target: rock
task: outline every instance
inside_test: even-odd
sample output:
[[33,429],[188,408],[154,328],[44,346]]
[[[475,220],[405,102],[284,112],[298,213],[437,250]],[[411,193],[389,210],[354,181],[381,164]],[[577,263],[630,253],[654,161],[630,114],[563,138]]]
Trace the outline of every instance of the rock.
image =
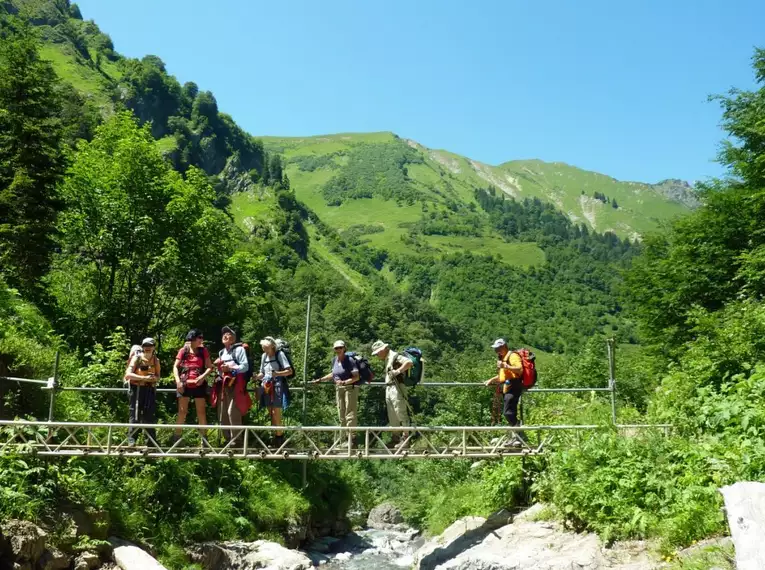
[[25,521],[11,519],[0,523],[0,530],[10,546],[10,552],[18,563],[29,562],[33,565],[37,563],[44,551],[47,534],[41,529],[32,523]]
[[386,502],[374,507],[368,516],[367,523],[368,527],[380,530],[384,530],[395,529],[404,522],[403,516],[399,508],[393,504]]
[[762,539],[765,534],[765,483],[753,482],[740,482],[719,489],[724,498],[725,508],[732,538],[735,548],[736,566],[737,570],[758,570],[762,568],[762,562],[765,558],[765,543]]
[[84,552],[77,556],[75,560],[74,566],[74,570],[93,570],[100,566],[100,557],[96,553],[92,552]]
[[33,567],[31,563],[27,561],[28,562],[21,562],[23,563],[15,562],[13,565],[13,570],[33,570]]
[[330,553],[332,550],[332,546],[341,541],[337,538],[328,536],[319,539],[315,541],[310,544],[309,549],[322,554]]
[[73,533],[77,538],[86,535],[92,539],[101,540],[106,540],[108,536],[108,531],[110,524],[110,519],[107,512],[90,509],[86,510],[75,506],[69,506],[63,512],[61,516],[70,523],[70,533]]
[[165,570],[167,569],[149,554],[137,546],[131,543],[115,537],[110,537],[109,542],[113,549],[113,557],[115,561],[122,570]]
[[648,545],[636,542],[614,549],[605,549],[596,535],[586,533],[578,534],[566,531],[556,523],[544,521],[534,521],[535,512],[521,514],[510,524],[501,525],[509,517],[509,513],[500,511],[487,519],[479,517],[467,517],[456,522],[441,535],[420,548],[415,557],[415,570],[533,570],[653,570],[658,562],[650,558]]
[[38,563],[39,570],[65,570],[69,568],[72,561],[71,557],[53,547],[49,547],[42,555]]
[[260,540],[250,543],[242,542],[204,543],[190,547],[187,551],[193,563],[200,564],[204,570],[253,570],[257,569],[270,570],[311,570],[313,566],[312,561],[304,553],[288,549],[276,543]]
[[415,570],[433,570],[436,566],[453,558],[482,540],[490,530],[484,528],[486,518],[470,516],[457,520],[451,525],[439,536],[425,544],[415,553]]

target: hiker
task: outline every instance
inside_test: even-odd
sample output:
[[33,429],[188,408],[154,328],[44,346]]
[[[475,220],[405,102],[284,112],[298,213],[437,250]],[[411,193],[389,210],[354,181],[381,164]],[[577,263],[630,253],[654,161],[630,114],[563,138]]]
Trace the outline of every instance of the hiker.
[[[501,338],[495,341],[492,346],[496,353],[498,358],[497,362],[498,374],[485,382],[487,386],[497,383],[501,385],[503,397],[503,407],[502,414],[511,426],[518,426],[517,412],[520,399],[524,388],[522,380],[523,372],[523,363],[520,355],[515,351],[510,351],[506,341]],[[519,434],[515,433],[513,439],[505,444],[519,447],[523,445]]]
[[[391,350],[388,344],[378,339],[372,346],[372,355],[385,362],[384,372],[386,385],[385,392],[385,398],[390,427],[406,427],[410,426],[409,405],[407,397],[407,387],[403,381],[405,374],[413,365],[413,361],[403,355]],[[395,432],[392,436],[392,445],[406,447],[407,432]]]
[[336,388],[336,399],[341,427],[355,427],[357,423],[357,415],[359,391],[358,383],[360,379],[360,373],[357,361],[347,354],[345,341],[339,340],[334,343],[333,348],[335,354],[332,365],[332,372],[312,382],[317,383],[324,381],[334,381]]
[[[129,423],[146,424],[155,424],[156,406],[156,385],[160,377],[160,363],[155,353],[155,342],[153,338],[148,337],[143,339],[141,345],[131,350],[131,356],[124,377],[125,381],[129,383],[129,408],[130,412]],[[146,428],[146,435],[156,444],[156,428]],[[128,445],[132,447],[135,443],[135,430],[131,430],[128,435]]]
[[[248,412],[252,405],[252,401],[246,389],[250,366],[245,345],[236,342],[236,332],[226,325],[222,330],[222,341],[224,348],[219,352],[219,356],[215,363],[218,373],[213,390],[212,405],[220,406],[220,424],[224,426],[242,426],[242,417]],[[234,440],[233,445],[237,446],[241,439],[241,430],[229,430],[224,429],[223,434],[227,444]]]
[[[207,377],[212,372],[213,367],[208,350],[203,344],[204,340],[203,333],[197,329],[193,329],[186,335],[186,343],[179,351],[176,357],[173,370],[177,388],[178,409],[177,426],[185,424],[190,398],[194,400],[199,425],[207,425],[206,414],[206,402],[208,386]],[[173,445],[181,438],[182,430],[179,426],[175,431],[170,443]],[[199,430],[203,445],[207,443],[205,430]]]
[[[268,408],[272,426],[282,426],[282,409],[286,408],[288,395],[287,377],[292,377],[294,373],[289,359],[283,350],[278,350],[276,340],[272,337],[268,336],[260,341],[263,352],[260,368],[257,379],[261,381],[260,394],[260,406]],[[283,443],[283,432],[279,430],[275,432],[272,443],[280,447]]]

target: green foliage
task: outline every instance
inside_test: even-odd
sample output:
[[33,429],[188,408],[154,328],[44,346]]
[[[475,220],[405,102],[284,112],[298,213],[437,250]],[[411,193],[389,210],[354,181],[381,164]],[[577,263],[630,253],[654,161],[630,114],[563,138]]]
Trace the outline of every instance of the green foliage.
[[724,530],[724,516],[720,510],[722,499],[717,490],[718,482],[711,475],[705,451],[685,440],[668,438],[659,433],[628,437],[607,433],[593,436],[579,446],[555,452],[535,483],[535,491],[540,499],[553,502],[574,530],[593,530],[609,541],[618,539],[660,537],[669,545],[688,545],[693,541]]
[[61,120],[62,108],[55,74],[49,63],[41,59],[38,53],[38,44],[30,27],[15,20],[9,20],[9,30],[4,32],[0,46],[0,264],[3,276],[10,285],[39,296],[39,280],[48,267],[52,242],[52,226],[60,207],[55,188],[65,169],[64,153],[60,145],[65,131]]
[[706,204],[692,215],[677,221],[667,233],[648,240],[645,253],[630,273],[628,280],[636,311],[648,336],[657,342],[675,349],[682,343],[692,338],[692,328],[686,324],[696,306],[715,312],[741,295],[760,297],[765,293],[762,266],[762,250],[765,240],[761,222],[765,213],[765,177],[763,173],[763,133],[762,110],[765,103],[765,51],[756,49],[754,59],[755,77],[761,88],[753,92],[734,90],[726,97],[719,97],[723,110],[723,125],[731,138],[723,144],[719,160],[731,169],[732,178],[705,184],[703,197]]
[[[100,342],[116,326],[124,326],[130,338],[137,339],[149,332],[158,333],[188,326],[189,321],[203,322],[208,309],[232,306],[232,295],[249,290],[248,296],[262,294],[262,285],[253,274],[242,273],[227,264],[236,247],[236,231],[229,219],[213,205],[214,194],[202,173],[192,168],[184,180],[168,166],[146,128],[139,128],[129,114],[121,113],[100,126],[95,140],[82,146],[61,189],[67,208],[59,220],[61,252],[57,257],[49,281],[70,338]],[[242,253],[237,257],[238,263],[257,269],[257,260]]]
[[403,141],[399,140],[392,144],[360,144],[352,147],[347,164],[323,187],[323,194],[328,206],[338,206],[345,200],[356,198],[370,198],[375,196],[413,204],[418,195],[408,180],[407,165],[422,162],[416,153]]

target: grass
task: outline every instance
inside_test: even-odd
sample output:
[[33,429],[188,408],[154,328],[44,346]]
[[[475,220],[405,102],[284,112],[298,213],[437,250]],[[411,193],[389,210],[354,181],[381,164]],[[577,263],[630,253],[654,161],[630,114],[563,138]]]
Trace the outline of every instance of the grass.
[[63,44],[43,44],[40,50],[41,57],[51,62],[58,76],[63,80],[70,83],[79,92],[94,98],[101,107],[110,106],[111,102],[107,80],[102,74],[78,61],[76,56],[69,47]]
[[[656,229],[662,221],[684,214],[689,210],[685,206],[671,201],[646,184],[618,181],[608,176],[583,170],[563,163],[548,163],[537,160],[512,161],[495,167],[474,162],[465,157],[441,150],[436,151],[417,146],[424,163],[407,165],[408,175],[424,202],[445,203],[448,199],[468,204],[474,201],[474,188],[492,185],[519,199],[535,197],[554,204],[574,221],[587,224],[598,231],[613,231],[623,237],[634,238]],[[341,153],[334,161],[339,164],[343,162],[342,154],[356,144],[373,142],[378,143],[396,140],[391,132],[342,134],[311,137],[263,137],[266,148],[283,153],[287,160],[295,156]],[[345,220],[345,209],[339,214],[325,204],[320,192],[322,187],[338,170],[318,169],[313,172],[301,172],[294,163],[287,169],[298,197],[334,226],[333,220]],[[385,243],[389,249],[401,249],[395,242],[403,232],[394,228],[370,240],[377,245]],[[593,198],[593,192],[600,192],[617,201],[616,209]],[[419,215],[420,203],[408,208],[416,214],[399,213],[403,218],[412,219]],[[370,206],[369,200],[361,200],[363,207],[351,208],[347,212],[354,214]],[[391,213],[387,207],[383,213]]]
[[506,264],[526,267],[542,265],[546,258],[542,249],[535,243],[526,243],[506,242],[500,238],[494,237],[431,236],[430,236],[423,236],[428,244],[439,249],[445,253],[468,252],[484,254],[499,254]]

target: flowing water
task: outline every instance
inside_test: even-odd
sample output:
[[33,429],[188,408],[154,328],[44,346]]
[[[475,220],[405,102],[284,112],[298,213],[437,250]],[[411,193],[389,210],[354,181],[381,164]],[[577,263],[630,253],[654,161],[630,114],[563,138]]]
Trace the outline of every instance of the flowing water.
[[328,554],[311,553],[315,564],[325,570],[399,570],[412,567],[414,554],[424,541],[415,530],[401,531],[390,531],[368,529],[356,532],[331,544]]

